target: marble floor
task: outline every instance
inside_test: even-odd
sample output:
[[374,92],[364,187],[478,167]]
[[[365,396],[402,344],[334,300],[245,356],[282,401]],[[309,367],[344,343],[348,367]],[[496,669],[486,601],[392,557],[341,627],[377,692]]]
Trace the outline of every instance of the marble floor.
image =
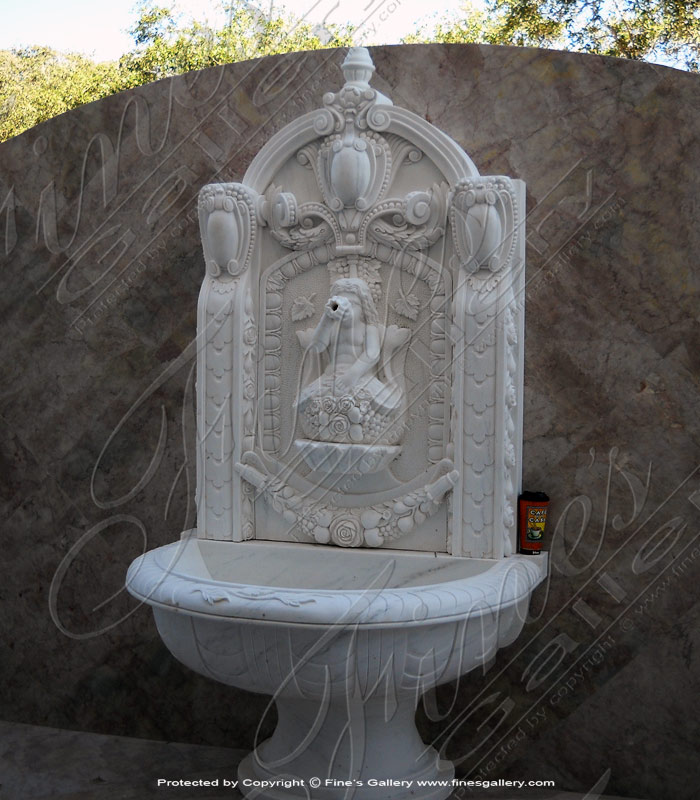
[[[119,737],[0,721],[0,800],[146,800],[157,797],[161,800],[241,800],[242,795],[234,788],[157,788],[157,779],[236,779],[236,765],[245,752],[239,750]],[[487,794],[461,794],[462,800],[594,800],[577,793],[547,790],[503,791],[490,789]],[[595,800],[623,800],[622,798],[602,797]]]

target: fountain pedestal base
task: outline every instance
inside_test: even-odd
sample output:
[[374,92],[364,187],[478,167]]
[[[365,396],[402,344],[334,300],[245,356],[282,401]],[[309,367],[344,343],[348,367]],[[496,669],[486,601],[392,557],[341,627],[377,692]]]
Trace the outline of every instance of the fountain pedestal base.
[[379,696],[363,700],[351,700],[341,703],[323,703],[317,699],[277,698],[278,724],[271,738],[263,742],[241,762],[238,772],[241,791],[248,796],[268,800],[392,800],[419,798],[423,800],[442,800],[451,794],[454,769],[451,762],[441,760],[436,750],[423,742],[415,726],[415,696],[399,698]]

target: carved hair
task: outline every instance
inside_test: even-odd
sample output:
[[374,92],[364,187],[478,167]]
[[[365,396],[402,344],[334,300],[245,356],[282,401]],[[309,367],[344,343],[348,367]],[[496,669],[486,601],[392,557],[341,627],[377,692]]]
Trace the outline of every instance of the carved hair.
[[342,278],[335,281],[331,287],[331,296],[336,294],[349,293],[356,295],[360,300],[366,323],[372,325],[379,325],[379,319],[378,313],[368,285],[365,281],[359,278]]

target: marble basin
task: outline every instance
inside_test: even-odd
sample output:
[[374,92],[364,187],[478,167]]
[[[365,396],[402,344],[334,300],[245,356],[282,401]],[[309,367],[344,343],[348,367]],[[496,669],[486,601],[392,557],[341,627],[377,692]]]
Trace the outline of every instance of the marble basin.
[[[143,554],[129,568],[126,585],[131,594],[152,606],[158,631],[173,655],[194,671],[232,686],[273,696],[279,719],[273,737],[259,744],[239,767],[240,780],[274,782],[291,776],[304,782],[304,788],[267,789],[257,796],[267,798],[337,798],[345,795],[332,781],[355,780],[355,799],[415,797],[416,780],[452,779],[454,767],[421,741],[413,719],[421,693],[438,684],[452,680],[491,660],[499,648],[512,642],[521,631],[532,591],[545,575],[545,556],[514,556],[498,559],[470,559],[409,551],[335,550],[294,543],[230,542],[200,539],[191,530],[179,541]],[[422,798],[444,798],[451,793],[449,786],[420,789]],[[404,786],[369,785],[393,780],[401,776]],[[309,789],[311,778],[321,778],[322,786]]]

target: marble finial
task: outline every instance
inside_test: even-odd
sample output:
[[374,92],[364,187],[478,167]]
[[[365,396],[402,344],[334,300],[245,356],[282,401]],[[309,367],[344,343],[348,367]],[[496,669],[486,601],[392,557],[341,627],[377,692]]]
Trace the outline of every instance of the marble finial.
[[369,88],[369,83],[375,71],[375,67],[367,48],[363,47],[353,47],[349,49],[345,59],[341,67],[347,85],[351,85],[363,89]]
[[353,88],[362,92],[367,91],[374,91],[374,104],[393,105],[392,101],[385,95],[375,89],[371,88],[369,83],[375,71],[375,67],[368,49],[364,47],[353,47],[348,50],[346,57],[341,66],[342,71],[345,78],[345,84],[343,88]]

